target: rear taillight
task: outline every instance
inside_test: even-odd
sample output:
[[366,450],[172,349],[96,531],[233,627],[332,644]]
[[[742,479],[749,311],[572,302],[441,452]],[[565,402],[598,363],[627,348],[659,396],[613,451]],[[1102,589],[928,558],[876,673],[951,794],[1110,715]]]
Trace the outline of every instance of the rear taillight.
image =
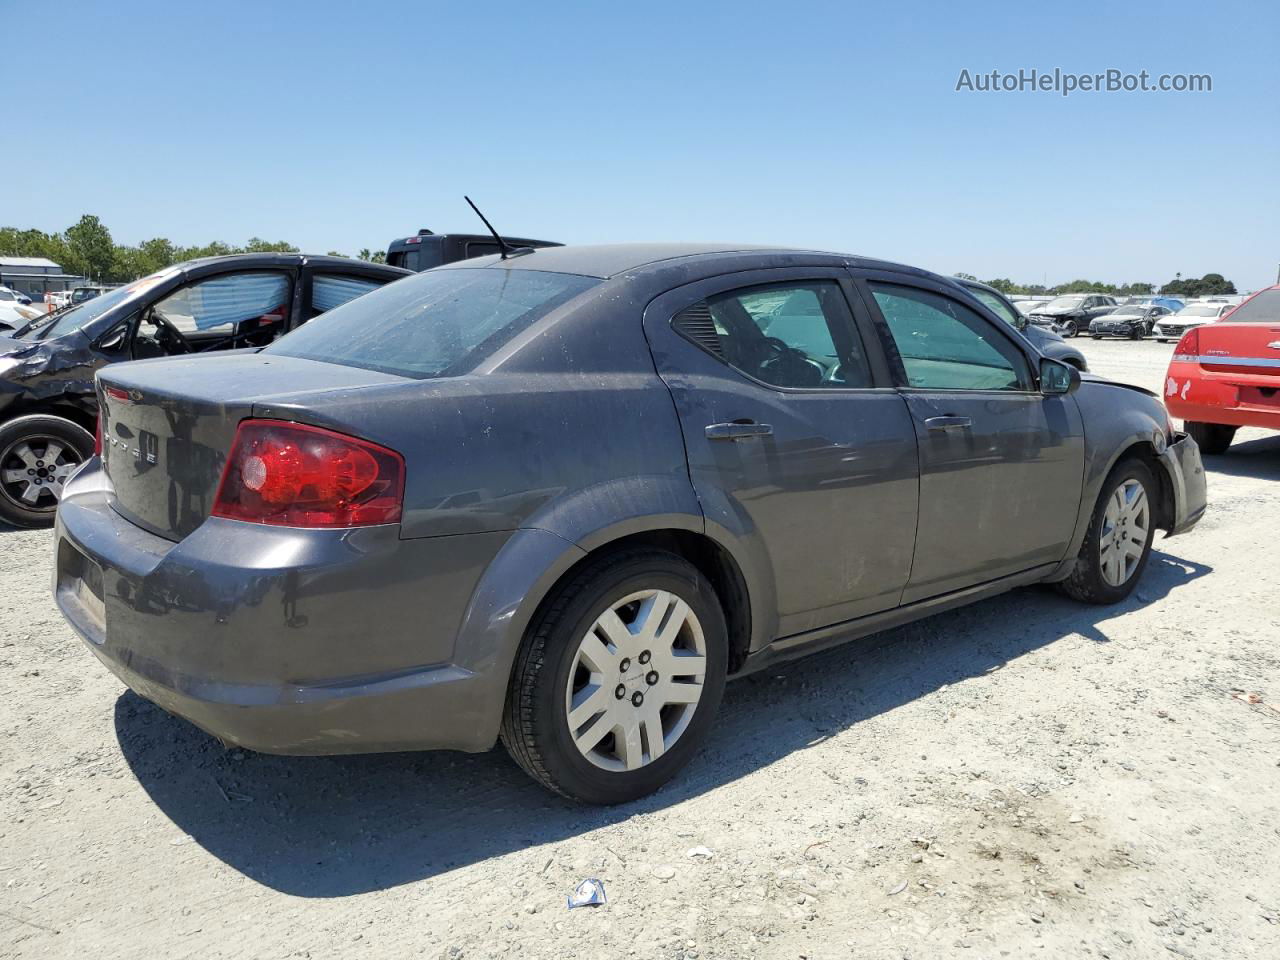
[[95,439],[93,451],[93,456],[101,456],[103,448],[103,434],[102,417],[100,416],[96,419],[95,430]]
[[240,422],[211,515],[251,522],[294,527],[345,528],[398,522],[401,518],[405,470],[403,458],[394,451],[366,441],[313,426],[270,420],[245,420]]
[[1194,328],[1185,332],[1180,339],[1174,350],[1174,356],[1199,357],[1199,336],[1198,329]]

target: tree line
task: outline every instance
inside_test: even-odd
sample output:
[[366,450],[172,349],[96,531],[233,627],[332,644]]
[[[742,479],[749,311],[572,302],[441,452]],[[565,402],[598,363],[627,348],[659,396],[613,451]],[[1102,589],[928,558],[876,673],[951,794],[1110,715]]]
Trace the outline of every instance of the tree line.
[[[174,263],[202,257],[255,252],[299,252],[299,248],[285,241],[268,241],[252,236],[242,247],[216,241],[200,246],[180,246],[161,236],[130,246],[115,243],[109,230],[97,216],[86,214],[74,225],[59,233],[0,226],[0,256],[44,257],[61,265],[65,272],[105,283],[120,283],[153,273]],[[1078,293],[1101,293],[1121,296],[1150,295],[1157,291],[1154,283],[1111,284],[1081,279],[1051,287],[1035,284],[1019,284],[1005,277],[985,281],[1006,295],[1052,295]],[[1216,272],[1185,280],[1180,273],[1159,288],[1159,293],[1185,297],[1237,294],[1235,285]],[[385,263],[385,253],[364,248],[355,255],[362,260]],[[957,273],[958,278],[977,280],[971,274]],[[328,251],[329,255],[346,256],[338,251]]]
[[[285,241],[268,241],[253,236],[241,247],[218,241],[196,246],[180,246],[161,236],[131,246],[116,243],[107,227],[97,216],[86,214],[74,225],[61,232],[49,233],[36,229],[0,227],[0,256],[43,257],[58,263],[66,273],[82,276],[101,283],[122,283],[153,273],[175,263],[202,257],[255,252],[298,252],[299,248]],[[374,262],[385,262],[385,252],[366,249],[359,250],[358,258]],[[346,256],[336,251],[329,251],[331,255]]]
[[[984,282],[1007,295],[1055,295],[1085,293],[1097,293],[1118,296],[1134,296],[1151,295],[1157,292],[1155,284],[1143,282],[1119,284],[1113,284],[1080,279],[1050,287],[1037,284],[1018,284],[1007,278],[998,278]],[[1158,293],[1187,298],[1218,295],[1233,295],[1238,293],[1234,283],[1227,280],[1220,273],[1209,273],[1200,278],[1184,278],[1179,272],[1174,279],[1159,287]],[[976,276],[957,272],[956,277],[977,281]]]

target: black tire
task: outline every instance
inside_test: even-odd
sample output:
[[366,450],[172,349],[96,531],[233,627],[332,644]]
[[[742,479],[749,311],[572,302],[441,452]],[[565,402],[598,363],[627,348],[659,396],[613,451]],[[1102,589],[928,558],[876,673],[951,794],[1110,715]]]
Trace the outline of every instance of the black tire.
[[1067,319],[1060,322],[1061,330],[1061,335],[1066,339],[1074,338],[1079,332],[1079,327],[1075,320]]
[[[1149,561],[1154,533],[1158,488],[1148,464],[1136,459],[1124,459],[1112,469],[1102,487],[1090,521],[1090,525],[1070,576],[1058,584],[1059,589],[1067,595],[1079,601],[1095,604],[1115,604],[1127,598],[1142,576]],[[1149,522],[1141,557],[1128,579],[1118,585],[1110,584],[1103,575],[1101,554],[1099,544],[1103,531],[1104,517],[1108,501],[1119,487],[1130,480],[1135,480],[1142,484],[1148,502]]]
[[1167,343],[1169,342],[1168,338],[1160,337],[1158,339],[1157,337],[1157,342],[1162,343]]
[[[25,529],[51,526],[56,513],[58,478],[49,474],[67,475],[69,466],[81,464],[93,455],[94,436],[77,424],[58,415],[32,414],[15,418],[0,425],[0,520]],[[43,455],[50,443],[62,444],[63,450],[52,463],[46,464]],[[34,488],[36,501],[28,502],[25,498]],[[35,462],[28,462],[33,454]]]
[[[529,627],[512,670],[500,737],[516,763],[546,788],[574,800],[595,804],[619,804],[653,793],[676,774],[694,756],[713,724],[723,693],[726,678],[728,646],[724,615],[714,589],[695,567],[677,555],[656,549],[638,548],[612,554],[578,572],[555,592]],[[706,668],[702,693],[683,733],[660,757],[633,770],[609,771],[593,764],[577,748],[569,730],[565,693],[580,641],[600,615],[613,604],[635,592],[650,589],[670,590],[686,602],[699,621],[705,642]]]
[[1194,439],[1203,454],[1218,455],[1226,453],[1234,438],[1237,427],[1228,425],[1200,422],[1186,421],[1185,426],[1186,432]]
[[1145,335],[1143,328],[1140,326],[1133,326],[1130,328],[1129,337],[1133,340],[1142,340]]
[[1100,340],[1102,339],[1102,335],[1100,334],[1091,334],[1092,339],[1096,340]]

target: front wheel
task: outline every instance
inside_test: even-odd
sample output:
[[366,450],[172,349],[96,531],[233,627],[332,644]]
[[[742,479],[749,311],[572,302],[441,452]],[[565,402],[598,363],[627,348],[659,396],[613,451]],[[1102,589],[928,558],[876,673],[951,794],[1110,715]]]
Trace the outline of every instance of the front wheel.
[[652,793],[677,773],[692,757],[708,733],[722,697],[727,669],[727,630],[717,594],[698,570],[682,558],[664,551],[637,548],[585,568],[557,592],[530,626],[513,668],[501,732],[502,741],[518,764],[544,786],[571,799],[598,804],[620,804]]
[[1079,329],[1075,320],[1067,319],[1060,322],[1061,331],[1061,335],[1067,339],[1075,337],[1079,333]]
[[34,414],[18,417],[0,425],[0,519],[17,527],[34,528],[50,525],[53,521],[65,482],[78,467],[93,454],[94,438],[88,431],[72,421],[55,415]]
[[1157,489],[1153,475],[1146,464],[1138,460],[1128,459],[1118,464],[1105,481],[1090,522],[1090,526],[1070,576],[1059,584],[1063,592],[1077,600],[1098,604],[1113,604],[1125,599],[1134,588],[1147,564],[1154,535],[1153,497]]
[[1237,429],[1235,426],[1200,422],[1186,421],[1185,426],[1186,431],[1195,441],[1202,452],[1211,455],[1217,455],[1224,454],[1230,447]]

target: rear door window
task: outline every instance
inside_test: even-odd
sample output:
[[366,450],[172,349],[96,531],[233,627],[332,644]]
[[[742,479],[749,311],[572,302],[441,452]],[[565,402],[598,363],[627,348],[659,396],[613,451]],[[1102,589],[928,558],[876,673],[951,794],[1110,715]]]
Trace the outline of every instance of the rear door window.
[[389,281],[359,276],[317,273],[312,276],[309,317],[314,317],[372,291]]
[[[676,330],[717,355],[724,362],[752,378],[768,385],[789,388],[853,388],[873,385],[865,354],[853,331],[853,320],[843,293],[837,282],[817,280],[748,288],[720,294],[681,312],[674,320]],[[707,319],[716,331],[712,339]]]
[[387,264],[397,266],[410,270],[417,271],[421,269],[421,255],[420,248],[416,246],[409,249],[389,253],[387,257]]

